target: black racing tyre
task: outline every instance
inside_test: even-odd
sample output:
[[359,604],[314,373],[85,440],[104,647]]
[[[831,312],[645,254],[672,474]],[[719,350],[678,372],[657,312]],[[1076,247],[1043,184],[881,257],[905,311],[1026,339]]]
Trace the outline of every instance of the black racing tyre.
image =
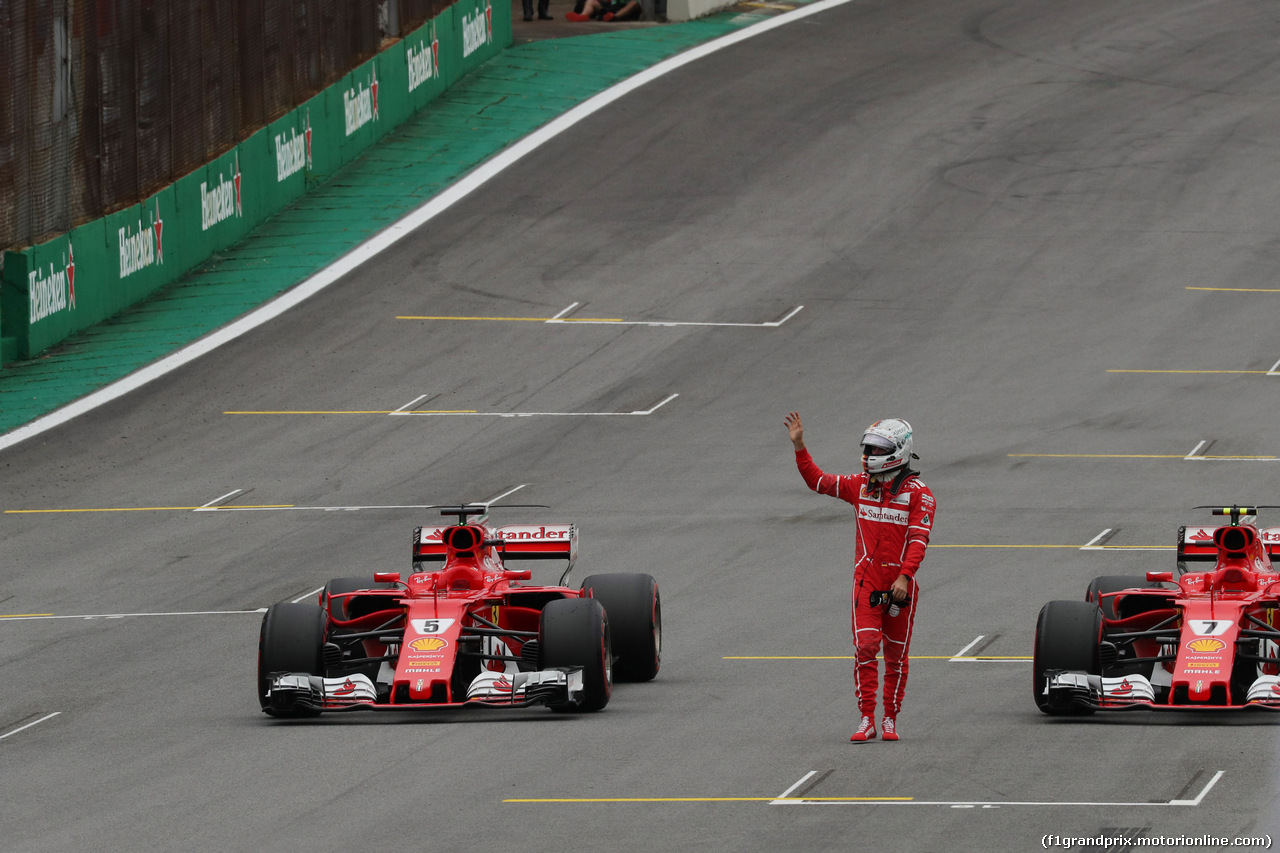
[[583,581],[582,593],[601,602],[608,616],[614,656],[614,676],[619,681],[642,682],[652,680],[660,670],[662,629],[660,597],[657,582],[651,575],[639,573],[591,575]]
[[[331,579],[325,586],[320,598],[322,607],[327,607],[331,595],[370,589],[388,589],[397,587],[395,583],[379,582],[370,577],[345,577]],[[332,610],[334,618],[346,621],[354,616],[349,615],[347,605],[356,599],[350,598],[335,600]]]
[[583,667],[584,694],[581,704],[550,705],[555,711],[599,711],[606,706],[611,696],[613,682],[611,636],[608,616],[601,603],[592,599],[578,598],[551,600],[542,610],[539,628],[539,668]]
[[1083,671],[1095,675],[1101,675],[1099,653],[1102,625],[1102,612],[1096,604],[1083,601],[1050,601],[1040,611],[1036,628],[1033,670],[1033,692],[1037,706],[1042,712],[1052,715],[1085,715],[1093,713],[1093,709],[1058,702],[1044,694],[1047,672],[1051,670]]
[[269,711],[266,696],[269,674],[279,672],[304,673],[323,676],[322,650],[327,624],[327,615],[324,609],[313,603],[280,603],[271,606],[264,615],[260,632],[258,675],[258,698],[263,709],[273,716],[314,716],[317,712],[301,709],[288,713]]
[[1100,607],[1104,616],[1109,619],[1119,619],[1114,606],[1116,601],[1115,597],[1107,598],[1101,598],[1105,594],[1136,588],[1160,588],[1160,584],[1147,581],[1146,576],[1132,575],[1116,575],[1112,576],[1099,576],[1094,578],[1087,587],[1085,600],[1095,604]]

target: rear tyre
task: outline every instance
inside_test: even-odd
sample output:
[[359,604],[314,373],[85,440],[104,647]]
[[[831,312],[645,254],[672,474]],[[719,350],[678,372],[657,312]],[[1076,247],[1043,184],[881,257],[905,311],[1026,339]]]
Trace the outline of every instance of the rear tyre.
[[319,711],[300,709],[286,712],[269,710],[267,696],[270,674],[279,672],[302,673],[313,675],[323,675],[322,649],[327,625],[327,615],[324,609],[312,603],[280,603],[271,606],[264,616],[260,632],[258,675],[258,696],[261,706],[268,714],[278,717],[304,717],[317,715]]
[[607,612],[614,653],[617,657],[614,663],[614,677],[620,681],[641,682],[652,680],[660,670],[662,630],[660,596],[656,580],[646,573],[592,575],[584,579],[582,593],[600,602]]
[[1100,607],[1104,616],[1109,619],[1121,618],[1115,610],[1116,597],[1103,598],[1102,595],[1137,588],[1159,588],[1160,584],[1148,582],[1145,576],[1131,575],[1119,575],[1117,576],[1099,576],[1094,578],[1087,587],[1085,600],[1095,604]]
[[599,711],[607,705],[611,695],[613,682],[611,637],[608,617],[602,604],[594,599],[578,598],[553,600],[542,609],[539,630],[539,668],[581,667],[583,671],[584,691],[582,702],[576,706],[571,703],[550,705],[553,711]]
[[1042,712],[1052,715],[1091,715],[1095,709],[1070,704],[1044,694],[1047,672],[1053,670],[1083,671],[1089,674],[1100,675],[1099,645],[1101,640],[1102,612],[1095,603],[1082,601],[1051,601],[1044,606],[1039,614],[1036,631],[1033,670],[1033,693],[1037,705]]

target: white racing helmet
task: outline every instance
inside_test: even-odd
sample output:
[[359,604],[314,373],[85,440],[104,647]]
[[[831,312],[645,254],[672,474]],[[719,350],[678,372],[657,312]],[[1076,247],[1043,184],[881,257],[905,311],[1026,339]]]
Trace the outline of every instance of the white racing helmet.
[[913,452],[913,431],[910,423],[900,419],[887,419],[878,421],[869,426],[862,437],[863,463],[864,470],[874,479],[880,480],[885,479],[906,467],[912,458],[916,458]]

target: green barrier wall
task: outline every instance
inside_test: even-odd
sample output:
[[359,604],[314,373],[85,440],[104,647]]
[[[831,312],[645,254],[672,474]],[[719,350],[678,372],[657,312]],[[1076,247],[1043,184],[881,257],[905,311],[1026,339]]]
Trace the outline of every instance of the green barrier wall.
[[169,284],[213,254],[238,242],[257,226],[345,166],[467,74],[512,44],[510,5],[489,0],[461,0],[404,39],[391,46],[319,94],[226,153],[139,204],[77,228],[53,240],[21,251],[5,251],[0,289],[0,358],[7,361],[32,358],[75,332],[102,321]]

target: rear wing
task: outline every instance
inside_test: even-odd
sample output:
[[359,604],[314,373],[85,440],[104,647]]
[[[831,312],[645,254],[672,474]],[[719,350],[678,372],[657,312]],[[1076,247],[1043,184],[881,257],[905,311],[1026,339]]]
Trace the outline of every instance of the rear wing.
[[[1178,563],[1191,562],[1216,562],[1218,552],[1213,537],[1215,526],[1182,526],[1178,532],[1177,557]],[[1269,556],[1274,560],[1280,557],[1280,527],[1258,528],[1258,536]]]
[[[495,538],[500,539],[499,552],[505,560],[516,559],[559,559],[566,560],[570,569],[576,559],[578,547],[578,533],[575,523],[555,523],[551,524],[520,524],[506,525],[494,529]],[[446,548],[442,540],[446,526],[415,528],[413,539],[413,562],[444,562],[446,558]]]

